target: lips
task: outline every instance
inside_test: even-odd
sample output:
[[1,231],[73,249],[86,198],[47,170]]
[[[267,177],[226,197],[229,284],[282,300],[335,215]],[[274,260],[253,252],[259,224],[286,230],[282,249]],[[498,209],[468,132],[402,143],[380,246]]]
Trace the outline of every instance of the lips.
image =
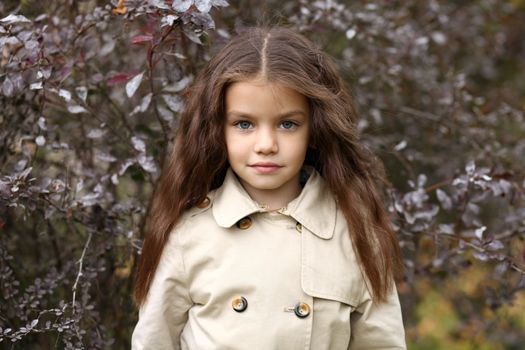
[[281,166],[277,164],[269,162],[260,162],[249,165],[258,173],[263,174],[267,174],[272,173],[276,171],[281,168]]
[[251,165],[253,167],[280,167],[279,165],[271,162],[259,162]]

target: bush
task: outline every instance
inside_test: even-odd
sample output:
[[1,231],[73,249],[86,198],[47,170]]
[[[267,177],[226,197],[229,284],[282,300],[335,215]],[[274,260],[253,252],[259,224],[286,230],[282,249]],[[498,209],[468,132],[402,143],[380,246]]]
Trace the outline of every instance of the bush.
[[137,315],[131,296],[133,271],[141,248],[141,234],[152,190],[170,146],[179,113],[184,107],[185,89],[214,50],[245,25],[255,24],[261,17],[292,26],[311,38],[335,57],[360,109],[362,141],[383,159],[392,183],[384,194],[403,248],[407,271],[406,280],[398,285],[404,312],[408,344],[414,348],[517,348],[525,342],[525,319],[515,308],[516,300],[524,301],[525,273],[525,126],[523,112],[525,89],[523,2],[472,1],[465,5],[454,2],[417,1],[368,3],[300,0],[287,3],[211,0],[173,2],[165,0],[131,1],[76,1],[67,6],[51,1],[7,1],[0,4],[0,109],[0,343],[7,348],[128,348]]

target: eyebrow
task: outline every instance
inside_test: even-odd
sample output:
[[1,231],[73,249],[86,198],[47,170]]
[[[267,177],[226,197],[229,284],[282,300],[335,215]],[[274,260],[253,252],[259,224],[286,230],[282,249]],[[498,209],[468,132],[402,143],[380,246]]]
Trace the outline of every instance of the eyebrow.
[[[284,118],[299,114],[303,115],[304,117],[308,117],[304,111],[300,110],[292,110],[278,115],[279,118]],[[237,111],[229,111],[226,116],[236,116],[241,117],[256,118],[249,113],[245,113]]]

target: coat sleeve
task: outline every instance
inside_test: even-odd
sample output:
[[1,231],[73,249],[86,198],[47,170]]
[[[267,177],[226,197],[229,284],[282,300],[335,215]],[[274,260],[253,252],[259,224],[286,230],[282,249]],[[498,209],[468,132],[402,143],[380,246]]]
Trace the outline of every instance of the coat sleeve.
[[172,232],[164,249],[146,300],[139,310],[139,318],[132,335],[132,350],[180,350],[180,336],[188,317],[188,311],[192,304],[188,289],[188,281],[184,264],[182,247],[179,241],[179,233]]
[[348,350],[375,349],[406,349],[405,334],[400,304],[397,289],[394,284],[392,291],[388,297],[386,302],[380,304],[376,304],[372,302],[369,292],[367,290],[363,300],[351,314],[351,338]]

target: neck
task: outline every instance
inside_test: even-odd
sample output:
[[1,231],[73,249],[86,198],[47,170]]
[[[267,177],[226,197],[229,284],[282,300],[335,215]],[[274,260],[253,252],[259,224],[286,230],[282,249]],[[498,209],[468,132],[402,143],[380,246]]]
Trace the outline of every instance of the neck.
[[241,180],[241,183],[251,198],[259,204],[265,207],[269,211],[276,210],[284,207],[299,195],[302,189],[299,180],[299,176],[279,188],[270,190],[263,190],[254,188],[249,186]]

